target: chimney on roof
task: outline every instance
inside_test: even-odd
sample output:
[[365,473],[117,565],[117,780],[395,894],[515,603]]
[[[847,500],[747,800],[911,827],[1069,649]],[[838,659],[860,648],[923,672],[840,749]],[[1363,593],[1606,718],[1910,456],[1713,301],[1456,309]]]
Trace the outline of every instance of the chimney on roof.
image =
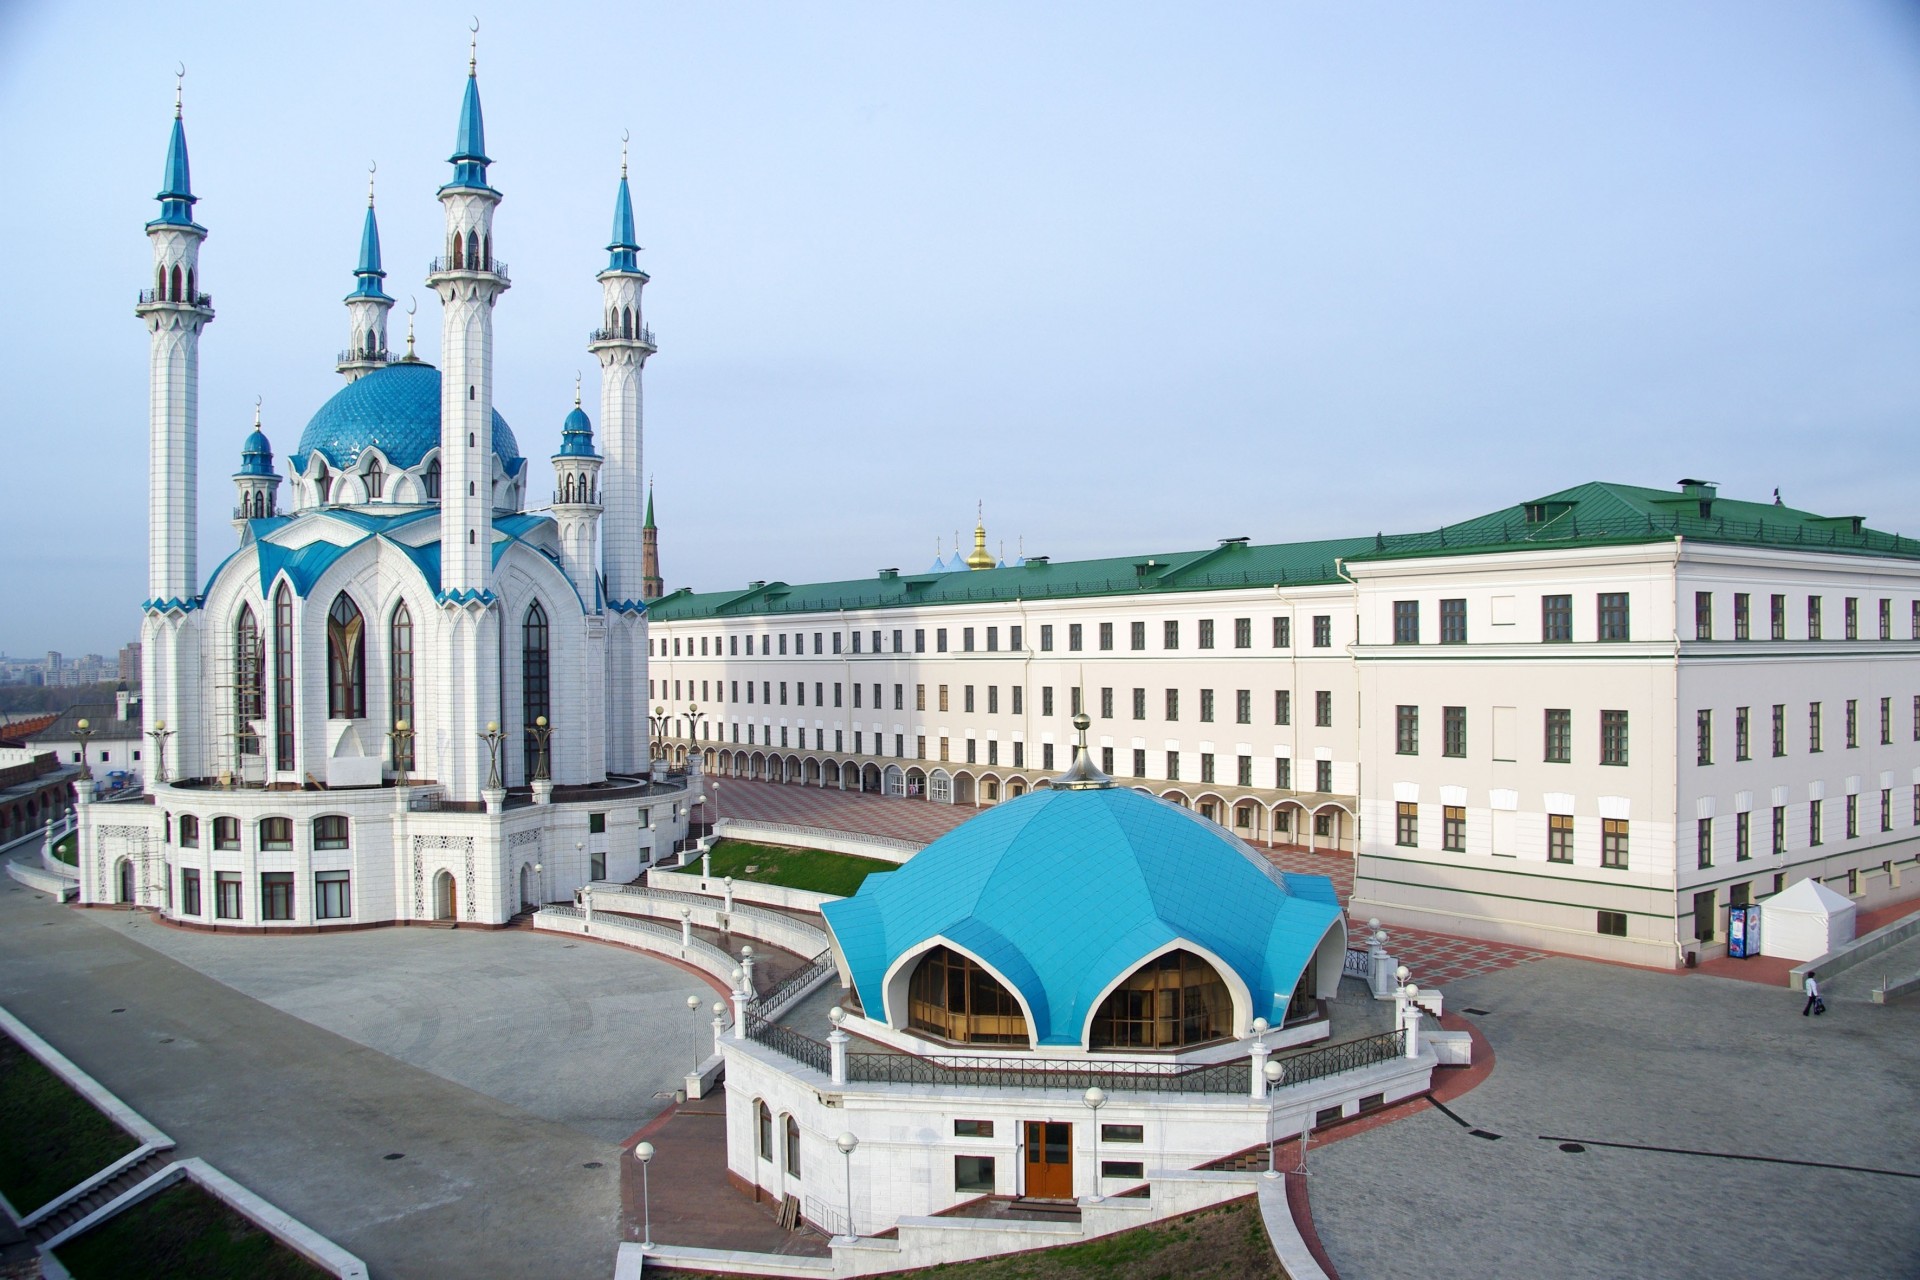
[[1717,494],[1716,482],[1696,479],[1682,479],[1678,483],[1683,495],[1698,501],[1698,515],[1704,519],[1711,517],[1712,504]]
[[127,689],[116,690],[116,718],[121,721],[127,721],[131,695]]

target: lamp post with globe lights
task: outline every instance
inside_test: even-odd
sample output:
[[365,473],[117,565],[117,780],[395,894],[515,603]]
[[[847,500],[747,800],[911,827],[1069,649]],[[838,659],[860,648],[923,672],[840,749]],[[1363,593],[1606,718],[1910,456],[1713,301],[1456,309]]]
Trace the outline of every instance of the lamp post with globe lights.
[[[1284,1076],[1284,1064],[1276,1059],[1269,1059],[1262,1069],[1269,1096],[1280,1084]],[[1271,1179],[1276,1179],[1280,1176],[1277,1166],[1277,1138],[1273,1130],[1271,1108],[1267,1118],[1269,1154],[1269,1167],[1264,1176]]]
[[536,755],[532,781],[550,781],[549,743],[553,731],[548,719],[544,714],[536,717],[534,724],[527,732],[535,739]]
[[91,782],[93,776],[90,765],[88,745],[93,732],[90,722],[87,718],[82,718],[77,721],[76,736],[80,744],[80,765],[79,780]]
[[643,1205],[644,1237],[641,1247],[643,1251],[651,1251],[654,1246],[651,1238],[649,1169],[650,1163],[655,1154],[655,1149],[651,1143],[642,1141],[634,1149],[634,1155],[641,1167],[643,1182]]
[[[690,1042],[692,1047],[693,1069],[698,1072],[700,1064],[700,1056],[698,1052],[698,1044],[699,1032],[697,1024],[690,1036]],[[696,994],[687,996],[686,1004],[690,1012],[697,1016],[701,1010],[702,1002],[702,997]]]
[[846,1172],[846,1239],[852,1239],[855,1235],[852,1211],[851,1172],[851,1155],[859,1144],[858,1138],[849,1131],[839,1134],[834,1143],[844,1157]]
[[502,789],[501,762],[501,747],[506,735],[497,722],[489,721],[485,733],[478,735],[487,747],[489,759],[489,773],[487,789],[497,791]]
[[1098,1114],[1107,1101],[1107,1094],[1097,1085],[1088,1088],[1083,1095],[1083,1103],[1092,1113],[1093,1158],[1092,1163],[1092,1183],[1093,1191],[1090,1200],[1097,1201],[1101,1198],[1102,1174],[1099,1156],[1099,1144],[1100,1130]]
[[408,785],[407,776],[412,757],[411,742],[414,734],[409,720],[402,718],[395,721],[392,728],[387,734],[391,742],[392,759],[396,774],[396,788],[405,789]]
[[169,781],[166,766],[166,741],[174,734],[173,730],[168,729],[165,720],[156,721],[154,729],[148,731],[148,736],[153,739],[156,758],[154,776],[155,782],[164,784]]

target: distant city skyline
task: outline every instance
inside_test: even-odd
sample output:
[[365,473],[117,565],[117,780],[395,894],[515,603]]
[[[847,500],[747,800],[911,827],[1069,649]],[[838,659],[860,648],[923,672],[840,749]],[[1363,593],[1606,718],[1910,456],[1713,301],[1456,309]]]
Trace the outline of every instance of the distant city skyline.
[[[499,306],[497,403],[537,466],[553,451],[587,354],[623,130],[630,131],[637,219],[660,354],[647,366],[647,470],[656,476],[665,585],[703,590],[924,568],[984,502],[990,549],[1066,558],[1428,528],[1592,479],[1663,485],[1685,474],[1906,534],[1920,533],[1920,464],[1911,445],[1920,390],[1920,19],[1909,5],[1863,1],[1817,8],[1781,3],[1628,4],[1597,10],[1492,6],[967,9],[641,9],[578,5],[480,15],[479,70],[513,289]],[[466,11],[275,11],[212,4],[90,9],[26,3],[0,11],[0,132],[22,202],[14,306],[4,312],[4,567],[0,651],[83,651],[136,632],[145,573],[146,351],[132,296],[142,285],[179,60],[215,319],[202,346],[202,576],[233,551],[231,475],[258,396],[281,469],[307,420],[332,393],[369,162],[376,161],[389,293],[419,301],[421,355],[437,360],[439,308],[423,284],[467,58]]]

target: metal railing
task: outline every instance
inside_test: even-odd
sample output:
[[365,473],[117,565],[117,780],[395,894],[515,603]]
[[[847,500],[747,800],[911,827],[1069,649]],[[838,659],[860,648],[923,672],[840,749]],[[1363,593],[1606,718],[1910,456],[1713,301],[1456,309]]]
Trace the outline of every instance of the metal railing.
[[590,343],[609,341],[636,341],[657,349],[654,334],[650,327],[643,324],[631,330],[623,328],[602,328],[593,330],[590,334]]
[[854,1053],[848,1055],[848,1080],[860,1083],[1082,1090],[1095,1084],[1109,1090],[1161,1093],[1246,1094],[1250,1093],[1250,1062],[1246,1059],[1195,1065],[1170,1062],[1147,1062],[1050,1060],[1025,1057],[948,1057],[938,1061],[900,1054]]
[[[925,847],[924,843],[888,837],[803,825],[749,819],[723,820],[729,822],[729,830],[720,833],[721,839],[735,839],[751,842],[757,834],[763,832],[815,840],[828,838],[842,840],[852,839],[858,843],[908,854],[916,853]],[[769,749],[762,746],[761,751],[772,751],[783,756],[802,754],[800,749]],[[750,834],[732,835],[733,825],[749,829]],[[815,756],[825,754],[814,750],[807,750],[804,755]],[[725,744],[725,749],[732,750],[732,744]],[[893,759],[893,757],[873,757],[877,759]],[[835,753],[842,756],[850,753]]]
[[1370,953],[1366,951],[1347,950],[1343,962],[1343,975],[1364,978],[1370,978],[1372,971],[1372,965]]
[[361,363],[388,363],[391,358],[387,350],[383,349],[372,352],[350,349],[339,352],[336,364]]
[[139,291],[138,303],[142,305],[156,303],[173,302],[207,309],[211,309],[213,302],[212,296],[204,292],[186,298],[170,297],[164,292],[151,289]]
[[655,899],[668,904],[676,903],[714,911],[724,916],[762,921],[783,928],[802,931],[823,941],[825,937],[823,932],[789,914],[749,905],[736,900],[730,913],[724,906],[724,900],[711,895],[624,884],[596,884],[594,891],[597,900],[603,896],[626,896]]
[[1283,1068],[1280,1087],[1311,1081],[1393,1060],[1405,1055],[1405,1031],[1398,1030],[1274,1058]]
[[836,969],[830,948],[816,955],[807,965],[758,998],[756,1002],[758,1007],[769,1010],[778,1010],[789,997],[806,989],[826,974]]
[[464,261],[457,262],[447,257],[435,257],[430,261],[429,275],[453,272],[467,272],[477,274],[491,274],[502,280],[510,282],[507,265],[504,261],[496,259],[483,259],[481,264],[477,265]]
[[750,1011],[746,1015],[747,1033],[749,1038],[823,1074],[831,1074],[831,1054],[827,1045],[793,1029],[768,1020],[757,1013]]
[[1720,539],[1783,546],[1884,553],[1908,556],[1920,555],[1920,540],[1851,526],[1829,519],[1822,528],[1787,515],[1771,525],[1764,518],[1752,521],[1678,514],[1619,515],[1582,520],[1569,511],[1541,521],[1475,521],[1420,533],[1376,536],[1371,551],[1354,555],[1353,559],[1471,549],[1509,544],[1623,541],[1679,535],[1700,540]]

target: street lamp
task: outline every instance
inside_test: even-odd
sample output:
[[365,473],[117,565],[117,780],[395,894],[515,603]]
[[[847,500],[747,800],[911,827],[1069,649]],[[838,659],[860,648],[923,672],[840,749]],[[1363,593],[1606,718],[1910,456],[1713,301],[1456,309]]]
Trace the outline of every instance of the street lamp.
[[[1280,1176],[1277,1166],[1277,1138],[1273,1131],[1271,1101],[1269,1101],[1269,1109],[1267,1122],[1269,1145],[1269,1167],[1264,1176],[1271,1179],[1276,1179]],[[1263,1072],[1268,1085],[1268,1095],[1271,1100],[1273,1090],[1279,1085],[1284,1075],[1284,1065],[1279,1059],[1270,1059],[1265,1064]]]
[[650,1162],[656,1150],[650,1142],[641,1142],[634,1148],[634,1154],[642,1169],[643,1183],[643,1209],[645,1228],[644,1239],[641,1246],[644,1251],[651,1251],[653,1247],[650,1223],[650,1190],[648,1172]]
[[539,715],[528,732],[535,739],[536,757],[533,780],[550,780],[549,753],[549,741],[553,730],[546,715]]
[[535,862],[534,869],[539,882],[540,905],[544,906],[546,902],[546,897],[544,881],[544,867],[542,862]]
[[76,735],[80,743],[80,767],[79,780],[91,781],[93,777],[88,758],[88,745],[93,732],[89,720],[81,717],[76,724]]
[[855,1236],[852,1212],[851,1171],[851,1155],[859,1144],[858,1138],[849,1131],[841,1134],[835,1139],[835,1144],[845,1158],[846,1176],[847,1239]]
[[1107,1102],[1107,1094],[1097,1085],[1088,1088],[1083,1095],[1083,1102],[1093,1113],[1093,1199],[1099,1199],[1101,1195],[1101,1168],[1099,1158],[1099,1132],[1098,1111]]
[[409,720],[403,718],[395,721],[393,727],[387,734],[392,744],[392,759],[396,774],[396,788],[407,787],[407,774],[412,758],[411,742],[414,734]]
[[166,724],[163,720],[156,722],[156,727],[147,734],[154,742],[156,761],[154,778],[157,783],[166,783],[168,779],[165,760],[166,740],[172,736],[174,731],[167,729]]
[[[698,1072],[700,1064],[700,1056],[698,1052],[699,1027],[696,1025],[691,1034],[690,1041],[692,1048],[694,1070]],[[686,1002],[689,1011],[697,1016],[701,1010],[702,1000],[699,995],[688,995]]]
[[486,743],[489,755],[490,770],[487,786],[489,790],[502,790],[500,749],[506,735],[497,722],[490,721],[487,725],[486,732],[478,736]]

